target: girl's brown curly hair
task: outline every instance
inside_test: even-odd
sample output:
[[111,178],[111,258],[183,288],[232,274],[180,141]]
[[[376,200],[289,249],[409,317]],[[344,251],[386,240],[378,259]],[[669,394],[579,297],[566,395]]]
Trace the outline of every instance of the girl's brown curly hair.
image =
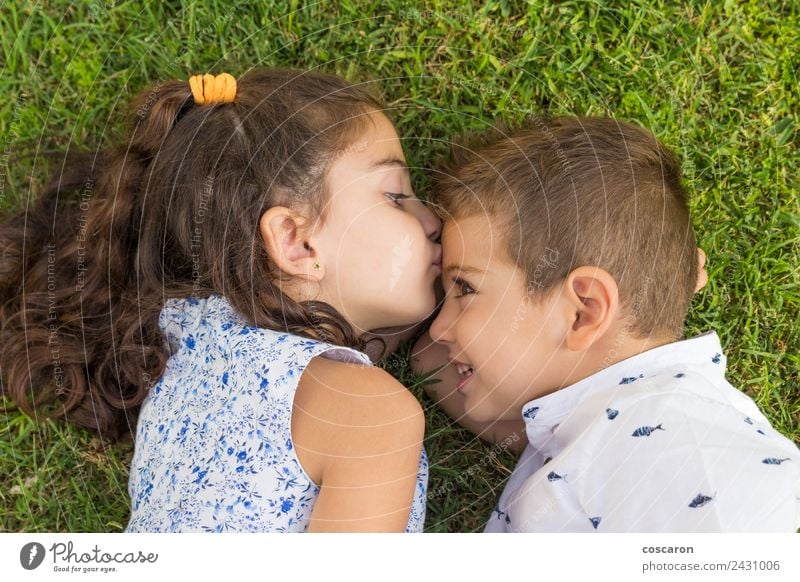
[[258,233],[259,218],[272,205],[301,209],[310,220],[324,221],[325,179],[329,167],[368,122],[364,112],[382,107],[370,93],[337,77],[314,72],[258,68],[240,77],[234,103],[196,106],[187,81],[166,81],[138,94],[131,103],[124,132],[112,147],[95,152],[68,152],[41,194],[0,219],[0,378],[3,392],[26,414],[64,417],[113,441],[135,433],[138,410],[149,389],[159,379],[169,355],[157,320],[166,299],[223,294],[251,325],[281,330],[363,350],[364,344],[344,318],[329,305],[314,301],[296,303],[276,285],[280,274],[268,255]]

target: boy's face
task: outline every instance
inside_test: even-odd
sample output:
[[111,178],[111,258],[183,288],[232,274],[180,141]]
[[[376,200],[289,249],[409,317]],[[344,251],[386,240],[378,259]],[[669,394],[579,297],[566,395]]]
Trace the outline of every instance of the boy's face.
[[[506,256],[504,242],[488,216],[477,216],[445,223],[442,236],[443,252],[443,283],[446,294],[443,308],[429,329],[432,340],[448,345],[450,361],[464,371],[458,391],[464,396],[466,413],[474,420],[519,419],[522,407],[526,402],[558,389],[570,371],[561,368],[570,365],[561,347],[563,338],[572,319],[558,300],[558,291],[540,301],[532,302],[527,298],[525,273]],[[552,268],[557,257],[543,256],[542,268]]]

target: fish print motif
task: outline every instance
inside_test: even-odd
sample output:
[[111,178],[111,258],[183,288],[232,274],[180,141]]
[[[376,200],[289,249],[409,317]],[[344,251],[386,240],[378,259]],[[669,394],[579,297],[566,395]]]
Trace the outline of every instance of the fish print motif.
[[551,471],[547,476],[548,481],[552,482],[560,480],[566,480],[566,475],[560,475],[557,473],[553,471]]
[[597,529],[601,521],[601,517],[590,517],[589,520],[595,530]]
[[791,460],[788,458],[779,458],[769,457],[762,460],[763,465],[764,464],[771,465],[781,465],[782,463]]
[[609,420],[613,420],[618,416],[619,412],[618,410],[607,408],[606,411],[607,417]]
[[682,372],[674,375],[675,378],[681,378],[685,377],[685,373],[683,373]]
[[523,417],[530,420],[533,420],[537,414],[540,408],[538,407],[530,407],[523,412]]
[[500,504],[496,504],[493,510],[497,515],[497,519],[500,519],[507,515],[506,514],[506,513],[500,510],[499,505]]
[[638,377],[632,376],[634,377],[623,377],[619,383],[620,385],[625,384],[629,384],[634,382],[639,379],[645,377],[641,373]]
[[697,508],[702,507],[711,501],[713,498],[700,493],[689,503],[688,507],[693,508]]
[[643,426],[636,429],[632,434],[633,437],[648,437],[657,430],[665,430],[662,426],[662,424],[659,424],[653,427],[649,426]]
[[493,510],[497,515],[497,519],[504,519],[504,520],[506,524],[510,524],[511,522],[510,516],[505,512],[501,511],[499,507],[499,503],[497,504],[496,504]]
[[720,353],[716,353],[711,359],[711,361],[715,364],[719,364],[721,361],[721,355]]

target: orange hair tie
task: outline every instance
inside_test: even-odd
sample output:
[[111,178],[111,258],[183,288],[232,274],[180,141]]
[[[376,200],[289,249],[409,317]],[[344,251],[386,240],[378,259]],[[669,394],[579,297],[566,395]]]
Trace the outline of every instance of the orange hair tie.
[[231,75],[227,73],[222,73],[218,75],[207,74],[190,76],[189,82],[193,97],[196,104],[201,105],[215,104],[232,102],[235,98],[237,86],[235,78]]

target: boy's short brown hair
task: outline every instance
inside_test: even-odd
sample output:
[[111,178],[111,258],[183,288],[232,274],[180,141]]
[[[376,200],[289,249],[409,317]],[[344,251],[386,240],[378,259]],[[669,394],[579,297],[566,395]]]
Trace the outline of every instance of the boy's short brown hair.
[[502,230],[509,258],[526,271],[529,296],[535,298],[552,289],[576,267],[588,265],[603,268],[616,279],[629,332],[644,337],[681,338],[685,318],[697,281],[696,245],[678,160],[650,131],[613,118],[563,117],[553,119],[531,118],[521,127],[513,129],[502,127],[469,143],[453,146],[450,157],[434,173],[433,199],[443,220],[456,220],[486,213]]

